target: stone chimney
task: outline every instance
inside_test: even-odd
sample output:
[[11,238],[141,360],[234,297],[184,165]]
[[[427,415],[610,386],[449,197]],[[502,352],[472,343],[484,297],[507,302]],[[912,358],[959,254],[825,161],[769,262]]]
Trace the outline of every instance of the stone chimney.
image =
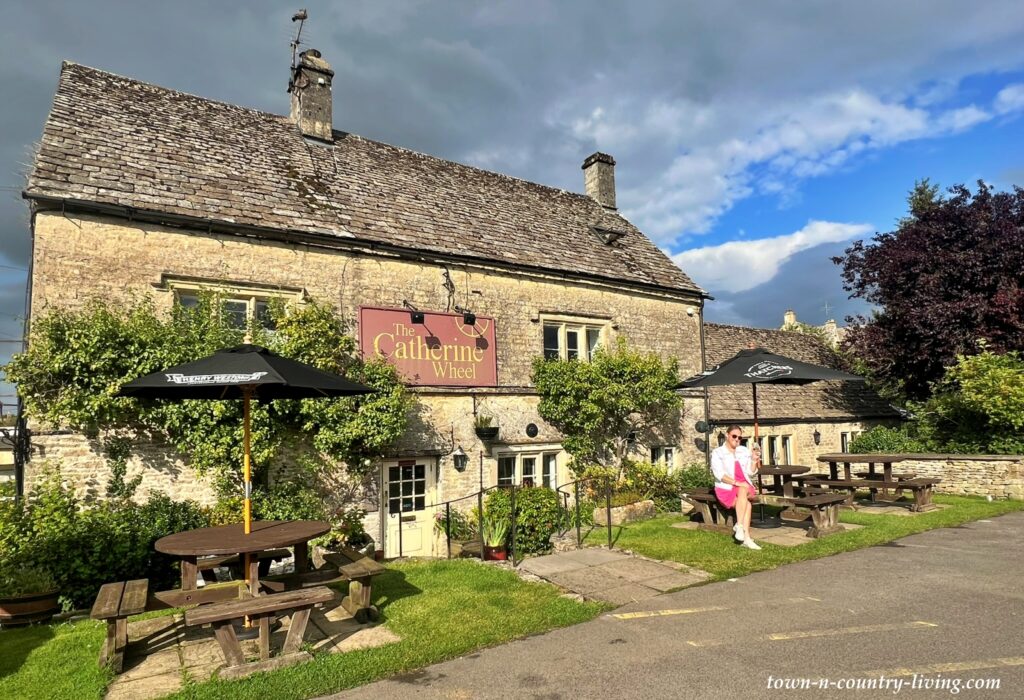
[[290,119],[297,124],[301,132],[305,136],[328,142],[333,142],[332,101],[332,93],[331,86],[334,73],[327,62],[322,59],[320,52],[314,49],[310,49],[301,53],[298,64],[293,68],[288,90],[291,95]]
[[784,320],[783,327],[792,326],[797,322],[797,318],[795,312],[791,309],[787,309],[784,314]]
[[614,175],[615,161],[610,155],[596,152],[585,159],[582,167],[585,177],[585,190],[586,194],[607,209],[616,209],[616,199]]

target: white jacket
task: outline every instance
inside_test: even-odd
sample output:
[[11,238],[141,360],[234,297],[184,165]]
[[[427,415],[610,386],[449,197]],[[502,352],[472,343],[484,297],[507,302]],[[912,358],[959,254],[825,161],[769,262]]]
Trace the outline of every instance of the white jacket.
[[753,489],[753,482],[752,455],[751,450],[741,444],[735,448],[735,455],[729,451],[726,445],[721,445],[711,452],[711,468],[715,478],[715,487],[727,490],[732,490],[734,485],[723,482],[723,476],[733,477],[735,461],[739,460],[743,473]]

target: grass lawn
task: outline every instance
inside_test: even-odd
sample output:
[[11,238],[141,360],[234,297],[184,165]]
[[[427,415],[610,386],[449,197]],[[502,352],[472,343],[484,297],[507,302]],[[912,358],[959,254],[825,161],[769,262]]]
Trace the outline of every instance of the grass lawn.
[[[389,675],[421,667],[516,638],[589,620],[607,608],[597,603],[582,603],[563,597],[554,586],[522,582],[514,573],[471,560],[395,563],[374,581],[375,604],[380,608],[384,624],[403,639],[394,645],[340,654],[319,654],[309,663],[232,682],[213,681],[186,686],[175,698],[306,698],[363,684]],[[105,629],[100,623],[86,622],[0,631],[0,698],[100,698],[110,677],[95,664]]]
[[[771,569],[787,563],[817,558],[885,543],[909,535],[936,528],[956,526],[969,521],[993,517],[1014,511],[1024,510],[1024,501],[989,501],[979,498],[935,495],[934,502],[952,507],[915,516],[873,515],[847,510],[840,510],[840,522],[864,525],[862,529],[827,536],[796,547],[783,547],[765,543],[760,553],[736,545],[731,536],[703,530],[687,530],[671,527],[671,523],[683,521],[686,517],[679,515],[667,515],[613,529],[614,546],[657,559],[678,561],[707,571],[717,580],[739,577],[753,572]],[[596,528],[586,537],[591,544],[607,544],[607,534],[605,528]],[[766,506],[766,513],[779,511]]]

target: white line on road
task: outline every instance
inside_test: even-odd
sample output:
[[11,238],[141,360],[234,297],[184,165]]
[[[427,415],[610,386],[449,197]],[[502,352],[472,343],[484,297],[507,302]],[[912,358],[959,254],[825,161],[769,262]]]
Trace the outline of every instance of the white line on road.
[[1020,657],[1006,657],[983,660],[932,664],[911,668],[898,668],[863,672],[865,677],[883,675],[889,677],[919,675],[948,672],[956,672],[1024,665],[1024,656]]
[[[922,629],[938,627],[936,623],[921,621],[913,621],[913,622],[886,624],[798,631],[781,633],[772,633],[755,637],[755,639],[767,641],[784,641],[809,638],[889,631],[904,629]],[[717,646],[728,643],[724,640],[691,640],[686,643],[694,647],[704,647]]]
[[606,617],[625,620],[678,615],[709,612],[725,611],[735,609],[746,609],[752,607],[766,606],[782,604],[796,604],[809,602],[821,602],[821,599],[809,596],[801,596],[799,597],[786,598],[775,601],[756,601],[740,606],[710,606],[682,609],[668,609],[627,613],[611,614]]

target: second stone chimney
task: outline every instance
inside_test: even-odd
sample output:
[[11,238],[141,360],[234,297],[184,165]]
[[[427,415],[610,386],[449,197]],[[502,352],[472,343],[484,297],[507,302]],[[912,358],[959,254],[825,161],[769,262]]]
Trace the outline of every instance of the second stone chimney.
[[332,101],[332,93],[331,86],[334,73],[327,62],[322,59],[320,52],[314,49],[310,49],[301,53],[298,64],[293,68],[288,90],[291,95],[290,119],[299,126],[302,135],[327,142],[333,142]]
[[582,166],[585,178],[585,193],[604,207],[608,209],[616,209],[616,197],[614,175],[615,160],[608,154],[596,152],[585,159]]
[[797,321],[796,313],[790,309],[785,311],[784,315],[784,319],[783,328],[795,325]]

